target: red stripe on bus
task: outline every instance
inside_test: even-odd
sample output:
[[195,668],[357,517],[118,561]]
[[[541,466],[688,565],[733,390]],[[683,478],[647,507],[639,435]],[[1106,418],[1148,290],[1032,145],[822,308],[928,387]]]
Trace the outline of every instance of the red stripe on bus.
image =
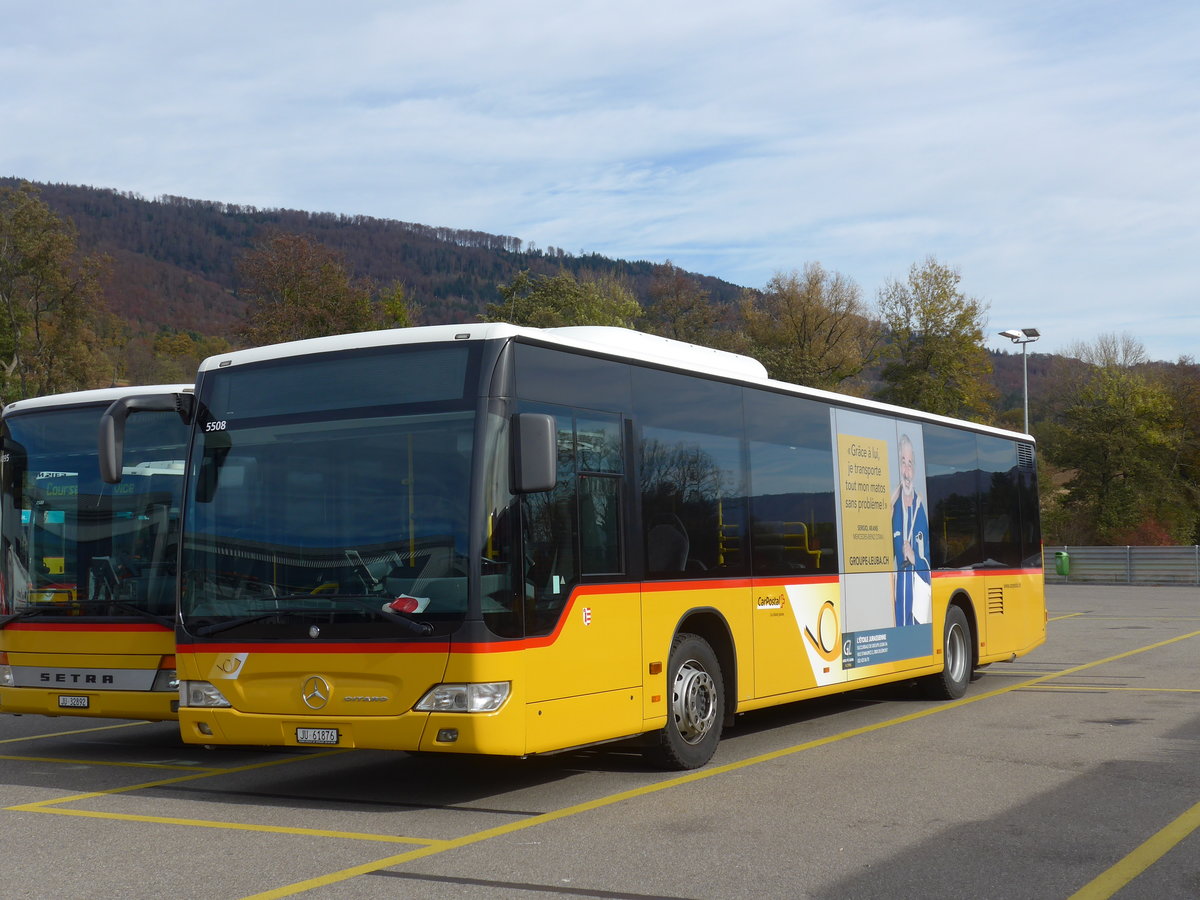
[[436,643],[366,643],[362,644],[346,643],[263,643],[177,644],[178,653],[260,653],[347,654],[351,653],[366,654],[401,653],[447,653],[451,647],[448,642],[440,641]]
[[[589,584],[577,586],[570,595],[553,631],[546,634],[514,639],[498,637],[495,641],[463,643],[444,641],[435,642],[333,643],[302,642],[281,644],[269,643],[180,643],[182,652],[227,653],[333,654],[430,653],[506,653],[548,646],[556,641],[579,599],[639,591],[644,594],[810,584],[837,584],[843,576],[833,575],[816,576],[774,576],[751,579],[746,578],[630,583]],[[992,576],[1004,577],[1041,574],[1041,569],[947,570],[934,570],[931,574],[937,578]]]
[[931,575],[936,578],[971,577],[1007,577],[1041,575],[1044,571],[1040,568],[1031,568],[1025,569],[1021,568],[1003,569],[997,568],[993,569],[947,570],[932,570]]

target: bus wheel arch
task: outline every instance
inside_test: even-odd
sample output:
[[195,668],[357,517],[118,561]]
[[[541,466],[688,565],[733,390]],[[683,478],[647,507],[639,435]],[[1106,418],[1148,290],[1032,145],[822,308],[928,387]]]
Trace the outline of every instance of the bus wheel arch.
[[966,692],[977,658],[977,640],[969,603],[956,602],[953,598],[946,611],[942,638],[943,670],[935,675],[926,676],[921,683],[925,695],[932,699],[952,700],[961,698]]
[[970,652],[970,668],[972,672],[979,664],[979,651],[980,629],[975,605],[967,591],[959,589],[950,599],[949,606],[956,606],[961,609],[966,620],[968,631],[968,645]]
[[646,750],[647,759],[664,768],[679,770],[699,768],[710,760],[720,739],[723,727],[731,717],[736,693],[732,688],[733,656],[732,641],[724,621],[715,613],[691,614],[681,622],[673,637],[666,669],[668,713],[666,727],[651,735]]
[[722,672],[724,684],[724,726],[732,726],[737,704],[736,654],[732,633],[724,617],[713,609],[699,609],[690,612],[682,618],[676,629],[676,635],[683,633],[694,634],[704,639],[715,653]]
[[952,597],[950,603],[961,608],[967,620],[970,640],[969,645],[971,653],[970,666],[970,680],[974,681],[981,677],[981,669],[988,665],[979,663],[980,652],[981,628],[975,605],[968,593],[960,588]]

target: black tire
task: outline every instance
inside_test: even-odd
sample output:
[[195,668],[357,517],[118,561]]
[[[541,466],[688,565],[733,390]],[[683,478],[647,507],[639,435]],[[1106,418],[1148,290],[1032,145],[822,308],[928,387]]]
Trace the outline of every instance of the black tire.
[[944,666],[942,672],[925,678],[921,684],[926,696],[932,699],[951,700],[960,698],[965,694],[973,673],[973,657],[971,643],[971,631],[965,614],[960,607],[952,605],[947,608],[942,645]]
[[669,697],[668,721],[665,728],[651,736],[652,742],[646,751],[647,758],[657,765],[671,770],[686,770],[702,767],[712,758],[721,735],[725,712],[725,697],[723,677],[719,662],[710,645],[701,637],[687,633],[679,633],[672,644],[667,673],[667,689]]

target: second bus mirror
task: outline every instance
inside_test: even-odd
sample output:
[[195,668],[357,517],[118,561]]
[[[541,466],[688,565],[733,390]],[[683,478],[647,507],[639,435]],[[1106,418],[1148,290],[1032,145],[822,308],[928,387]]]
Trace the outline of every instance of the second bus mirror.
[[193,395],[186,393],[172,394],[144,395],[122,398],[113,402],[101,417],[98,435],[99,466],[101,477],[106,483],[115,484],[120,482],[123,474],[123,450],[126,418],[135,411],[176,412],[188,423],[192,412],[194,401]]
[[554,417],[546,414],[522,413],[515,416],[514,441],[514,477],[513,492],[520,494],[552,490],[557,484],[557,460],[556,429]]

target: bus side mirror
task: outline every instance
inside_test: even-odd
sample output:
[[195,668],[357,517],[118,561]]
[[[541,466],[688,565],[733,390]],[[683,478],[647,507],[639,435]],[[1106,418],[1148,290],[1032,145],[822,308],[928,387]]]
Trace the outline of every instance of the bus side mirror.
[[539,492],[552,490],[557,484],[557,460],[556,429],[554,417],[546,414],[522,413],[515,416],[514,479],[513,492],[519,494]]
[[126,420],[130,414],[137,411],[178,412],[185,422],[190,422],[194,403],[194,395],[179,393],[175,394],[143,395],[128,397],[114,401],[101,417],[98,432],[98,448],[100,473],[104,482],[115,485],[121,481],[123,465],[123,450]]

